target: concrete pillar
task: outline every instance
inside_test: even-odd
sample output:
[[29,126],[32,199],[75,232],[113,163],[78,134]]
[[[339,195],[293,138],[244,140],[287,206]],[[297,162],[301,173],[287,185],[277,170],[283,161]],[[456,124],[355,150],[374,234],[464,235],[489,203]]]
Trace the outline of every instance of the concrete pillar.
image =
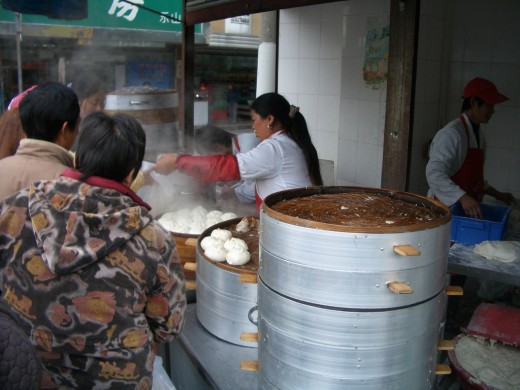
[[257,82],[256,97],[268,92],[276,92],[277,68],[277,25],[278,27],[277,11],[262,13],[261,29],[260,32],[260,43],[258,51]]

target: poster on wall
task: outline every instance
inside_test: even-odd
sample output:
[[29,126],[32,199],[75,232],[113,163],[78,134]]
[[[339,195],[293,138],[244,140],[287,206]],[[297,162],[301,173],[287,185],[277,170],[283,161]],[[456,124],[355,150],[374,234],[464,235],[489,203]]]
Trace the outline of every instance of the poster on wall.
[[380,89],[386,87],[388,68],[389,38],[389,21],[388,16],[375,16],[367,18],[367,32],[365,38],[365,46],[363,68],[363,79],[366,86],[375,89]]

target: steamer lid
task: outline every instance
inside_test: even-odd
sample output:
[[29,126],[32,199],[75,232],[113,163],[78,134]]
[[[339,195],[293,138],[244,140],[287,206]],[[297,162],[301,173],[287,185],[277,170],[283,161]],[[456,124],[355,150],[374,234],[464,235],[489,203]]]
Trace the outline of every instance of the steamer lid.
[[483,303],[478,306],[471,319],[465,333],[483,337],[487,339],[492,339],[507,344],[516,346],[520,346],[520,332],[517,331],[520,329],[520,308],[513,307],[494,304],[489,304]]

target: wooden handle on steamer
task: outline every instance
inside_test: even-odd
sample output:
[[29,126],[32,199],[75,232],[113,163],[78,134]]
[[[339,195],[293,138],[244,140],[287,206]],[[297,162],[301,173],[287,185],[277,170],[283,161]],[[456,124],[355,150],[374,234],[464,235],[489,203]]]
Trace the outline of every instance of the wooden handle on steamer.
[[439,340],[437,349],[440,351],[453,350],[454,348],[454,344],[453,340]]
[[187,240],[186,238],[185,245],[195,247],[197,243],[197,238],[188,238]]
[[393,247],[394,252],[400,255],[405,256],[418,256],[421,254],[420,250],[410,245],[397,245]]
[[185,280],[185,286],[186,290],[195,290],[196,288],[196,282],[191,280]]
[[197,266],[196,262],[185,262],[183,267],[185,271],[186,270],[191,271],[196,271]]
[[258,333],[242,332],[240,335],[240,340],[244,341],[253,342],[258,342]]
[[448,365],[442,364],[437,364],[435,370],[435,374],[438,375],[448,375],[452,373],[451,369]]
[[463,294],[463,290],[461,286],[447,286],[445,292],[446,290],[446,295],[451,296],[462,296]]
[[387,284],[387,288],[391,291],[396,294],[409,294],[413,293],[413,289],[410,285],[405,282],[398,281],[394,281],[392,282],[388,282]]
[[240,364],[240,369],[242,370],[249,371],[253,371],[257,372],[259,368],[259,366],[258,361],[254,360],[250,361],[241,361]]
[[440,351],[450,351],[454,349],[455,349],[455,343],[452,341],[454,340],[439,340],[439,344],[437,344],[437,350]]
[[257,275],[255,274],[241,274],[238,278],[238,282],[240,283],[244,283],[257,284],[258,282]]

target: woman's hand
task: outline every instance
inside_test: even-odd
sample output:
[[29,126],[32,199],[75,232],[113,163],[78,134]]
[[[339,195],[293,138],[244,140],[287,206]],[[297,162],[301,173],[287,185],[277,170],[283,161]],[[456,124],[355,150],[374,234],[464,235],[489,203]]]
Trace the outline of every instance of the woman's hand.
[[164,175],[169,174],[173,172],[177,169],[176,163],[178,155],[176,154],[171,153],[167,154],[163,154],[158,157],[156,165],[153,168],[153,170],[159,173]]

